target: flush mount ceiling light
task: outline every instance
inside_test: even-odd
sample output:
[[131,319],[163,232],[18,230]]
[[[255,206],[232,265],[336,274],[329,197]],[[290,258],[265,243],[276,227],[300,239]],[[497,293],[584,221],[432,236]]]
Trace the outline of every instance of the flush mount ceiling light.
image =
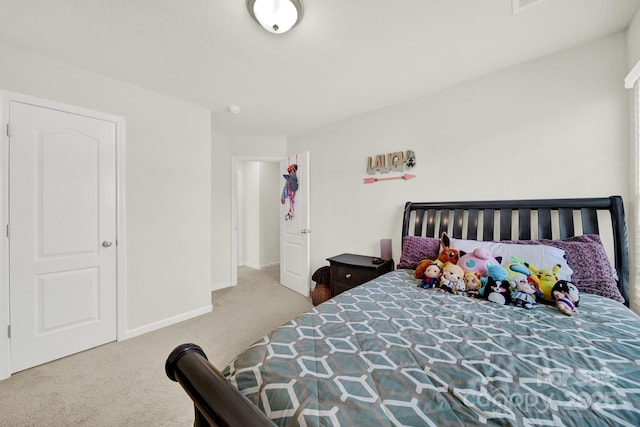
[[300,0],[247,0],[247,7],[251,16],[265,29],[271,33],[280,34],[288,31],[302,20],[303,8]]

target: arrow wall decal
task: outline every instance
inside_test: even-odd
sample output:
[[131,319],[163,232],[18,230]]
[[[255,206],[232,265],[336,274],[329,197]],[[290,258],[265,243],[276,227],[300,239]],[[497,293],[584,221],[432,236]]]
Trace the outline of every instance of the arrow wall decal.
[[397,180],[409,180],[414,178],[417,176],[410,174],[403,174],[403,175],[391,177],[377,178],[372,177],[370,178],[364,178],[364,184],[370,184],[378,181]]

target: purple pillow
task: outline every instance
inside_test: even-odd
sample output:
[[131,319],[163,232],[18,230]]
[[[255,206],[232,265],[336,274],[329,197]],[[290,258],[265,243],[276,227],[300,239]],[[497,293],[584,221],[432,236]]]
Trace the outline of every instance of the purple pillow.
[[416,236],[406,236],[403,238],[402,249],[402,253],[397,268],[402,268],[415,269],[420,261],[426,259],[435,260],[439,254],[440,246],[440,240],[435,238]]
[[599,235],[593,234],[581,235],[559,240],[550,240],[546,239],[527,241],[502,241],[508,243],[535,245],[540,244],[555,247],[565,251],[565,257],[569,266],[573,271],[572,280],[581,292],[589,293],[604,296],[623,303],[624,299],[617,286],[617,275],[610,263]]

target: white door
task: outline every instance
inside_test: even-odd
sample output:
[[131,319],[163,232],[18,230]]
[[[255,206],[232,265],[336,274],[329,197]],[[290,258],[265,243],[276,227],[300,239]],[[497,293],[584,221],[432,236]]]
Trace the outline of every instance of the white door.
[[116,335],[116,126],[113,122],[13,101],[9,105],[10,136],[9,141],[9,260],[11,345],[11,371],[15,372],[114,340]]
[[[309,247],[310,241],[309,200],[309,152],[297,153],[289,157],[291,163],[297,163],[298,167],[296,173],[298,180],[298,188],[295,193],[293,215],[289,220],[285,219],[291,207],[291,201],[287,198],[281,208],[281,259],[280,268],[281,284],[305,296],[309,296],[310,286],[310,270]],[[285,175],[288,166],[284,161],[280,163]]]

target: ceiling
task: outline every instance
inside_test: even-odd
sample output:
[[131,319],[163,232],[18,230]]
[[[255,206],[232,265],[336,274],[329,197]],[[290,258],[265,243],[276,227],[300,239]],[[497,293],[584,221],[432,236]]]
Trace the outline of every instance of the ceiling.
[[[304,0],[304,20],[287,34],[277,35],[266,32],[248,15],[245,0],[0,0],[0,43],[24,50],[211,109],[214,128],[229,135],[264,136],[293,136],[353,116],[426,95],[455,84],[515,64],[590,41],[627,28],[640,0],[517,0],[527,6],[512,14],[512,0]],[[240,115],[227,111],[230,103],[242,106]]]

